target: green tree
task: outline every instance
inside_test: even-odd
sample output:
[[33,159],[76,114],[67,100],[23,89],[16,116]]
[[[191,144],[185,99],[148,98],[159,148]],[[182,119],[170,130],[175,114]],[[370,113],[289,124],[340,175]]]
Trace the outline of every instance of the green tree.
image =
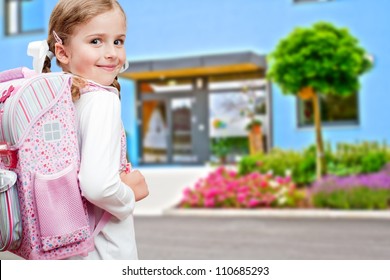
[[359,80],[359,76],[370,69],[372,64],[365,50],[359,46],[358,40],[349,33],[348,29],[344,28],[337,28],[331,24],[326,22],[319,22],[308,28],[297,28],[291,32],[288,36],[280,41],[273,52],[269,56],[270,69],[267,74],[267,78],[277,84],[281,89],[284,94],[289,94],[298,95],[302,98],[311,98],[313,103],[316,141],[317,150],[316,169],[317,178],[321,178],[326,172],[326,167],[321,129],[321,120],[319,106],[319,94],[345,96],[358,92],[360,85]]

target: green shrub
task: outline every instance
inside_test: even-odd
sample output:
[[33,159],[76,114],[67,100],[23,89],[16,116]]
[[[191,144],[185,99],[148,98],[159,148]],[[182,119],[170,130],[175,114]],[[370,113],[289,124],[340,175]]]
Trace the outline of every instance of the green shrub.
[[[315,145],[311,145],[302,152],[302,160],[298,165],[295,170],[295,176],[293,173],[293,177],[296,181],[295,182],[300,185],[306,185],[312,183],[316,178],[316,149]],[[330,162],[332,158],[332,154],[331,154],[329,145],[327,145],[324,150],[326,162]]]
[[210,147],[212,154],[219,158],[233,154],[239,155],[248,154],[248,144],[248,137],[221,137],[219,138],[212,138],[210,143]]
[[[293,181],[299,185],[306,185],[311,183],[315,180],[316,150],[316,146],[312,145],[302,151],[283,150],[276,148],[272,149],[270,153],[244,157],[239,164],[239,172],[242,174],[247,174],[254,171],[265,173],[271,171],[276,175],[284,176],[287,171],[291,171]],[[325,156],[327,164],[327,173],[339,176],[345,176],[359,174],[365,174],[379,171],[386,163],[390,161],[390,150],[386,144],[381,145],[376,142],[364,142],[355,144],[343,143],[339,143],[333,152],[329,143],[325,149]]]
[[381,145],[377,142],[364,142],[355,144],[343,143],[337,144],[335,152],[332,153],[332,159],[328,163],[328,174],[332,174],[342,176],[364,173],[370,173],[379,171],[390,159],[390,150],[386,144]]
[[303,184],[307,184],[313,181],[315,177],[315,154],[308,151],[303,153],[291,150],[283,150],[275,148],[267,154],[261,154],[244,157],[239,164],[239,173],[243,175],[256,171],[262,173],[266,173],[271,172],[275,175],[280,176],[284,176],[291,171],[292,180],[299,185]]
[[261,159],[263,159],[265,155],[261,154],[257,154],[259,155],[251,155],[243,157],[240,161],[239,164],[238,168],[239,174],[244,175],[250,173],[254,171],[260,171],[257,163],[261,161]]
[[380,152],[375,151],[377,152],[370,152],[365,155],[362,156],[361,163],[362,173],[369,173],[379,171],[386,163],[386,155]]
[[358,188],[347,189],[340,189],[329,192],[321,192],[315,193],[312,197],[312,202],[314,207],[321,208],[344,209],[387,209],[389,205],[390,197],[390,190],[386,189],[372,189],[365,187],[356,187]]

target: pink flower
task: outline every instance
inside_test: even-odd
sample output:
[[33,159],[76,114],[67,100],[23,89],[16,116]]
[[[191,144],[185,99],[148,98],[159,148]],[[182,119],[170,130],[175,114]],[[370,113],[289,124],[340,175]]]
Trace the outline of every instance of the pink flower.
[[191,188],[187,187],[183,190],[183,195],[186,197],[188,197],[192,192]]
[[213,198],[220,193],[220,190],[216,188],[210,188],[212,189],[205,190],[204,194],[206,199],[209,198]]
[[204,204],[205,207],[211,208],[215,206],[215,204],[214,199],[210,198],[206,198],[208,199],[205,199]]
[[231,191],[235,189],[237,186],[238,185],[236,181],[229,181],[231,182],[227,182],[226,189],[227,191]]
[[251,198],[248,203],[248,206],[251,208],[257,207],[260,203],[261,202],[257,199],[253,198]]
[[286,200],[295,190],[295,185],[288,176],[284,177],[277,177],[270,174],[262,174],[257,172],[253,172],[243,176],[239,176],[236,171],[229,170],[223,167],[221,167],[208,174],[206,178],[202,178],[197,181],[193,189],[187,187],[183,192],[183,197],[181,205],[184,207],[206,207],[210,208],[221,207],[229,207],[248,208],[278,206],[277,200],[279,201]]
[[247,194],[245,193],[238,193],[237,198],[238,202],[240,203],[244,203],[247,197]]
[[268,182],[266,181],[262,181],[261,180],[260,185],[262,188],[266,188],[268,186]]

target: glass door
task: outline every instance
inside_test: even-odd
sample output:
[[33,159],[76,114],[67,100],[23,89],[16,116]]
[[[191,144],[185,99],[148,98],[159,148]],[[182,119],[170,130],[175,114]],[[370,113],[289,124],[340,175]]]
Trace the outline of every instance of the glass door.
[[194,81],[193,79],[183,79],[181,80],[174,80],[147,82],[143,82],[138,85],[140,102],[139,118],[140,138],[141,148],[140,153],[142,162],[148,164],[158,163],[165,164],[190,164],[203,163],[207,161],[209,157],[209,151],[207,105],[208,100],[207,96],[207,92],[200,87],[203,83]]
[[169,156],[168,128],[167,117],[167,107],[164,100],[147,100],[142,102],[142,120],[141,124],[142,138],[142,161],[145,163],[167,163]]
[[192,126],[193,114],[192,110],[193,104],[193,98],[171,98],[170,103],[172,120],[172,124],[170,128],[171,139],[172,149],[172,161],[175,163],[181,163],[196,162],[197,158],[193,151],[192,130]]
[[199,154],[200,138],[203,136],[201,132],[205,130],[204,125],[198,123],[199,117],[196,108],[198,107],[195,103],[195,98],[187,94],[183,96],[181,95],[159,97],[155,99],[149,98],[142,101],[142,119],[140,123],[142,148],[142,163],[197,163],[200,159]]

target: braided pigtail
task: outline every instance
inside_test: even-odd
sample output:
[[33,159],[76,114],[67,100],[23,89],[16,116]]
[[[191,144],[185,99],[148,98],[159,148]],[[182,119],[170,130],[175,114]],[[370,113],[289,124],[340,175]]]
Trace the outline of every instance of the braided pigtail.
[[87,83],[86,80],[78,76],[73,76],[72,79],[71,93],[73,102],[77,101],[80,97],[82,88],[86,87]]
[[120,84],[118,80],[118,77],[116,77],[111,86],[115,87],[118,91],[119,96],[120,98],[120,92],[121,88]]
[[42,71],[42,73],[50,73],[51,71],[51,59],[47,56],[45,59]]

